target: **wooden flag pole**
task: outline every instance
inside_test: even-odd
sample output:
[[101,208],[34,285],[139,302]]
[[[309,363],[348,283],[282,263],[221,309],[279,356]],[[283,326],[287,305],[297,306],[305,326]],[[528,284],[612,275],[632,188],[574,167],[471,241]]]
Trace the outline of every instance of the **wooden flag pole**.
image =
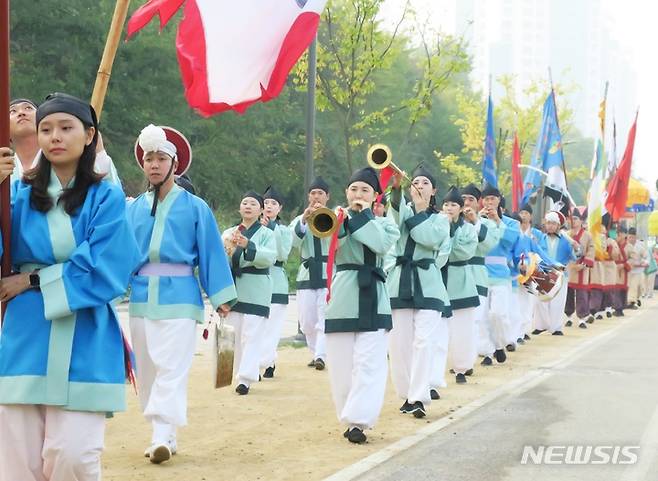
[[130,0],[117,0],[110,28],[103,53],[92,95],[91,103],[95,110],[100,122],[105,97],[110,79],[113,64],[121,37],[122,32],[127,16]]
[[[9,77],[9,68],[10,48],[9,44],[10,34],[9,0],[0,0],[0,112],[4,112],[0,117],[0,146],[9,146],[10,142],[9,115],[8,116],[10,98]],[[8,176],[0,185],[0,228],[2,235],[3,252],[1,266],[1,277],[5,278],[11,274],[11,254],[10,250],[11,242],[10,178]],[[6,308],[6,303],[2,304],[2,317]]]

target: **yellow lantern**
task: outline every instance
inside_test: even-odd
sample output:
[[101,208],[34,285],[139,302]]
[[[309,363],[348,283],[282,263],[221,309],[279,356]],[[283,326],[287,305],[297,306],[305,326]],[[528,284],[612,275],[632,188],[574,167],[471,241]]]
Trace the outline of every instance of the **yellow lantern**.
[[638,181],[630,177],[628,187],[628,195],[626,205],[627,207],[631,207],[635,205],[644,205],[648,204],[650,199],[650,195],[649,190],[645,187]]

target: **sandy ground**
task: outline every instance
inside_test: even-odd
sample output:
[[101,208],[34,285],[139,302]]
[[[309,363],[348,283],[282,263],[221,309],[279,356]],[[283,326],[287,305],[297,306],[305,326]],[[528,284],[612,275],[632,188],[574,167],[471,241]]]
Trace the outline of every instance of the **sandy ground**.
[[[544,334],[537,336],[509,356],[506,363],[485,368],[476,363],[475,373],[466,385],[455,385],[453,376],[447,373],[448,387],[441,391],[442,398],[429,406],[427,418],[420,420],[398,413],[400,404],[389,381],[383,410],[377,426],[368,433],[368,444],[352,445],[343,438],[342,433],[345,428],[338,423],[331,398],[328,374],[305,367],[311,356],[306,348],[284,347],[280,349],[275,378],[253,385],[249,395],[239,397],[232,388],[213,389],[211,377],[211,357],[208,351],[208,341],[199,346],[192,370],[189,391],[189,425],[179,430],[178,440],[179,452],[170,462],[154,466],[142,455],[150,440],[150,426],[141,416],[136,396],[130,391],[127,412],[118,414],[108,421],[103,466],[105,480],[259,480],[310,480],[321,479],[413,433],[419,428],[444,416],[501,385],[561,356],[585,340],[610,329],[627,318],[598,320],[585,331],[576,327],[565,328],[565,336],[561,337]],[[646,304],[655,305],[657,301],[651,300]],[[633,311],[627,311],[628,316],[634,316]]]

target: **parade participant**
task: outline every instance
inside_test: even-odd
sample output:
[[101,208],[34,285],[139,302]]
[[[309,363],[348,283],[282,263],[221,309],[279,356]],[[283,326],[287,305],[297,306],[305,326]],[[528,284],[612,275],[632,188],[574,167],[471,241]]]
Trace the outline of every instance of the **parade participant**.
[[484,324],[487,332],[485,336],[491,341],[487,344],[487,350],[484,354],[483,365],[491,365],[493,356],[500,364],[506,361],[505,346],[516,342],[516,333],[512,329],[510,314],[512,299],[511,273],[509,255],[513,258],[512,265],[517,264],[520,258],[519,236],[520,238],[519,222],[504,215],[500,205],[502,197],[498,188],[486,184],[482,190],[483,202],[483,208],[480,215],[485,216],[503,229],[499,241],[487,254],[485,259],[489,280],[488,299],[486,311],[487,322]]
[[608,309],[614,309],[614,317],[623,317],[623,309],[628,307],[627,299],[628,295],[630,265],[627,254],[627,237],[628,231],[625,226],[621,225],[616,229],[616,238],[608,240],[617,246],[618,255],[615,259],[615,271],[616,282],[614,288],[609,292],[610,296],[607,305]]
[[[480,209],[479,203],[481,196],[481,190],[471,183],[462,189],[462,198],[464,202],[463,214],[465,221],[474,225],[478,234],[478,246],[474,256],[467,262],[473,276],[479,297],[480,303],[475,309],[476,336],[477,340],[477,353],[484,357],[494,350],[490,345],[491,344],[487,322],[486,310],[489,284],[487,269],[485,265],[485,255],[498,243],[505,224],[497,224],[493,221],[479,215]],[[469,370],[465,374],[470,375]],[[492,358],[488,358],[490,363]]]
[[273,378],[278,346],[288,303],[289,284],[287,275],[283,265],[287,261],[292,245],[292,230],[281,223],[280,214],[284,204],[284,197],[270,185],[264,194],[264,211],[260,222],[273,231],[276,242],[276,261],[271,270],[271,274],[273,285],[270,309],[270,314],[266,321],[263,336],[263,343],[260,367],[265,369],[263,378]]
[[367,440],[364,431],[374,426],[383,405],[387,374],[387,333],[392,327],[390,300],[384,284],[383,258],[395,244],[400,234],[394,222],[387,217],[374,217],[371,207],[380,189],[378,175],[374,169],[369,167],[355,171],[347,184],[346,193],[348,208],[342,211],[345,220],[339,226],[336,255],[336,271],[331,286],[331,297],[327,306],[325,330],[331,389],[338,420],[348,428],[343,435],[352,443],[363,443]]
[[305,336],[307,345],[312,354],[312,358],[308,365],[318,370],[324,370],[326,353],[324,329],[325,325],[325,313],[327,290],[326,268],[329,239],[315,237],[308,227],[307,221],[313,212],[319,208],[326,207],[330,197],[328,184],[320,177],[316,177],[310,185],[308,192],[308,206],[303,213],[291,222],[290,227],[293,231],[293,247],[298,248],[301,256],[301,262],[296,279],[300,329]]
[[436,193],[436,178],[421,164],[412,174],[411,203],[404,202],[400,185],[400,175],[395,177],[388,214],[400,229],[400,236],[394,248],[394,264],[386,282],[391,303],[393,328],[389,337],[389,352],[392,380],[398,397],[405,402],[399,410],[403,413],[410,413],[419,418],[425,416],[427,407],[431,400],[429,387],[432,369],[436,368],[435,354],[437,338],[444,338],[442,353],[444,370],[448,343],[446,319],[441,316],[448,306],[448,296],[435,259],[446,243],[450,243],[448,220],[446,216],[436,213],[432,205],[433,197]]
[[239,208],[241,223],[225,231],[223,235],[225,248],[230,261],[231,269],[236,285],[238,300],[227,317],[227,321],[235,327],[235,342],[234,375],[237,384],[236,392],[241,395],[248,394],[251,384],[259,380],[259,375],[265,324],[269,316],[273,290],[271,270],[277,259],[277,244],[275,232],[261,224],[260,219],[264,209],[264,198],[254,191],[248,191],[243,196]]
[[[33,101],[25,98],[18,98],[11,101],[9,110],[10,128],[10,140],[15,153],[15,165],[12,175],[12,181],[21,179],[24,172],[35,166],[40,156],[40,152],[38,144],[35,118],[37,107]],[[97,132],[96,155],[94,164],[95,172],[104,175],[106,179],[120,186],[121,184],[115,167],[112,160],[105,150],[100,132]]]
[[[192,151],[187,139],[174,128],[149,125],[141,131],[133,153],[151,187],[129,204],[127,215],[139,246],[140,264],[132,279],[129,310],[131,337],[136,357],[138,393],[143,414],[152,425],[152,440],[144,454],[155,464],[164,462],[177,452],[176,428],[187,424],[187,386],[195,349],[196,324],[204,321],[204,306],[199,283],[208,296],[213,308],[228,311],[229,304],[235,301],[236,293],[213,212],[203,200],[175,184],[175,176],[183,175],[192,161]],[[194,272],[198,267],[198,281]]]
[[477,354],[477,343],[475,319],[475,311],[480,303],[477,287],[472,271],[468,266],[468,261],[475,255],[478,245],[478,233],[476,227],[472,224],[464,221],[463,214],[463,201],[460,190],[451,185],[443,200],[443,211],[450,221],[451,252],[447,263],[442,269],[442,276],[449,295],[452,315],[449,319],[449,363],[456,376],[456,383],[466,383],[466,372],[472,371]]
[[[606,311],[606,305],[610,299],[610,290],[615,287],[617,277],[615,263],[611,256],[618,257],[619,253],[617,243],[607,237],[606,217],[604,216],[600,236],[601,252],[595,251],[595,255],[594,264],[590,272],[590,314],[599,320],[603,318],[603,315]],[[612,313],[607,317],[612,317]]]
[[647,252],[645,247],[637,240],[637,229],[633,227],[628,230],[627,242],[625,248],[626,257],[631,268],[628,274],[628,295],[627,304],[630,309],[635,309],[641,305],[641,300],[643,289],[645,283],[644,272],[649,265]]
[[[544,224],[546,231],[543,236],[539,239],[539,244],[557,264],[560,268],[564,269],[568,264],[576,259],[571,241],[568,237],[560,233],[560,229],[564,222],[564,216],[560,213],[555,211],[551,211],[545,214]],[[543,302],[538,302],[536,308],[536,327],[541,330],[548,330],[552,335],[559,336],[563,335],[563,316],[568,289],[568,285],[564,284],[553,299]],[[563,275],[568,276],[566,270]]]
[[594,267],[595,253],[594,241],[588,231],[586,231],[583,225],[583,217],[576,208],[571,215],[571,238],[579,244],[580,256],[568,264],[567,271],[569,279],[565,311],[567,318],[566,326],[571,326],[573,322],[572,317],[575,313],[578,320],[578,324],[580,328],[587,328],[586,323],[592,323],[594,319],[590,312],[590,304],[589,300],[590,286],[590,271]]
[[[125,292],[132,271],[137,265],[137,245],[125,217],[125,198],[122,190],[93,173],[97,136],[97,116],[88,103],[69,95],[59,93],[48,96],[35,114],[40,152],[38,164],[13,185],[11,253],[15,274],[0,281],[0,300],[7,306],[0,344],[0,479],[10,481],[95,481],[100,480],[106,414],[126,410],[125,392],[126,376],[131,370],[117,315],[110,303]],[[4,168],[1,181],[8,175]]]

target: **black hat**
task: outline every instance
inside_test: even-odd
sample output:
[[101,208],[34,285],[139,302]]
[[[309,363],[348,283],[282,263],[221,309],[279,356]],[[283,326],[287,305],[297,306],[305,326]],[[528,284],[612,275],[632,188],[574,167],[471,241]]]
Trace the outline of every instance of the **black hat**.
[[253,190],[250,190],[243,194],[242,199],[240,200],[244,200],[246,198],[253,198],[257,200],[262,208],[264,208],[264,200],[262,196],[257,192]]
[[637,231],[635,227],[632,227],[628,229],[628,234],[631,235],[637,235]]
[[459,204],[463,208],[464,202],[460,191],[456,186],[451,186],[446,193],[443,199],[443,202],[453,202]]
[[309,193],[311,190],[318,189],[322,190],[326,193],[329,194],[329,186],[325,180],[320,176],[316,176],[311,183],[309,187]]
[[37,104],[31,100],[26,98],[15,98],[17,99],[12,99],[9,104],[10,107],[17,104],[22,103],[27,103],[31,104],[36,110],[38,108]]
[[[485,183],[481,191],[481,193],[482,197],[491,196],[493,196],[502,197],[502,196],[498,188],[488,183]],[[502,203],[502,198],[501,201]]]
[[479,200],[481,198],[482,194],[480,190],[475,184],[471,183],[465,187],[461,190],[461,194],[464,195],[469,195],[474,197]]
[[583,221],[587,220],[588,216],[588,209],[586,206],[585,208],[582,212],[581,218]]
[[411,177],[412,181],[417,177],[423,176],[427,178],[430,182],[433,188],[437,187],[436,186],[436,181],[434,176],[426,166],[421,162],[414,170]]
[[611,218],[609,213],[605,213],[602,217],[602,225],[607,229],[611,228]]
[[625,234],[629,233],[627,228],[623,225],[619,225],[617,229],[618,233]]
[[93,107],[88,103],[78,98],[68,94],[60,93],[54,93],[47,96],[44,102],[38,108],[36,114],[36,122],[37,126],[47,116],[51,114],[61,112],[70,114],[78,118],[81,122],[87,126],[97,127],[98,123],[96,113]]
[[518,221],[521,222],[522,220],[518,212],[513,212],[510,217],[513,219]]
[[533,213],[532,207],[531,207],[529,203],[524,204],[519,210],[519,212],[521,211],[525,211],[532,215]]
[[379,179],[377,172],[374,168],[370,167],[366,167],[355,171],[352,175],[347,184],[348,186],[355,182],[360,181],[365,183],[371,186],[374,190],[374,191],[379,193],[381,190]]
[[194,195],[196,195],[196,190],[190,179],[187,175],[188,174],[184,174],[175,178],[175,183],[190,193]]
[[263,195],[264,200],[268,199],[272,199],[278,202],[280,206],[283,206],[284,202],[284,198],[282,194],[275,189],[274,187],[270,186],[268,186],[265,191]]

